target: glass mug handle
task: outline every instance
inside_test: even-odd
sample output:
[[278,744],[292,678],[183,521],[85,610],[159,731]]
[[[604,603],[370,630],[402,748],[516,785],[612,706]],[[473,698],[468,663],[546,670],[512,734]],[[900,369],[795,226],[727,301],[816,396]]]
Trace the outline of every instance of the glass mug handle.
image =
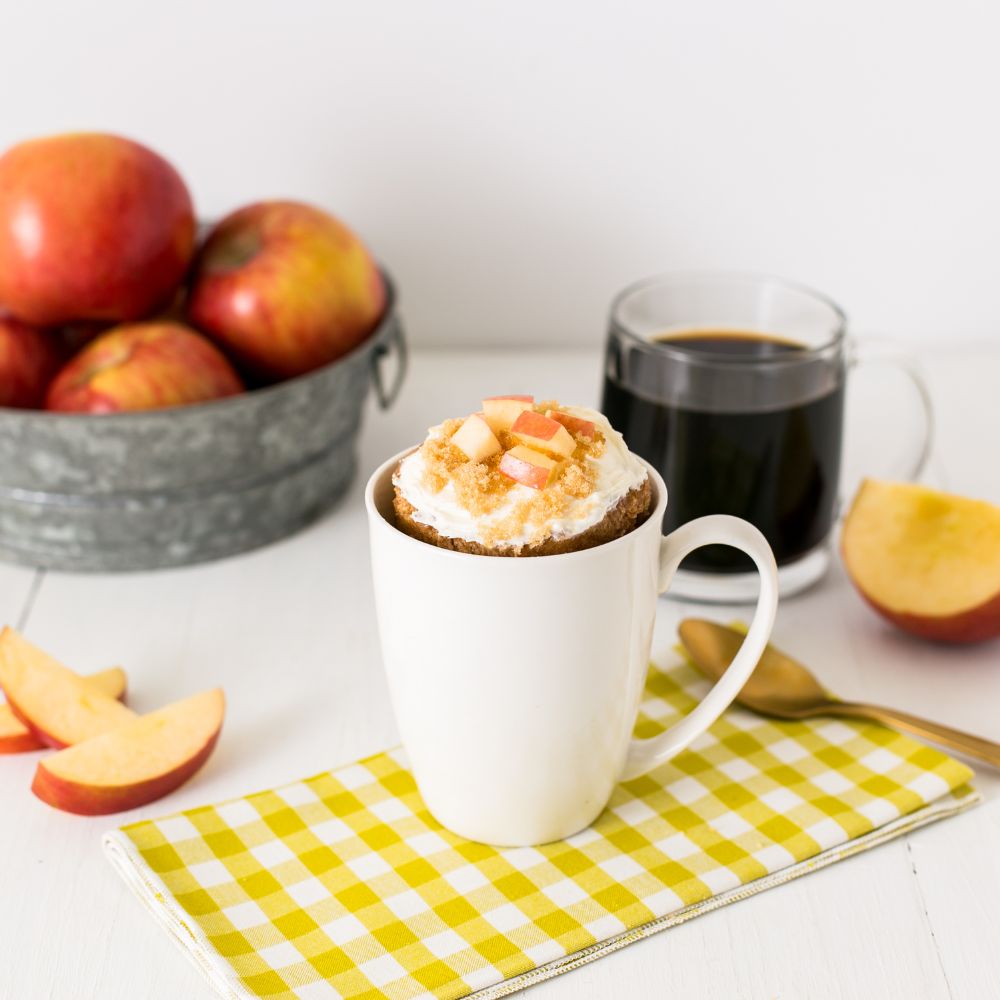
[[852,339],[848,353],[848,369],[879,366],[893,368],[905,375],[915,392],[923,420],[923,430],[915,453],[900,463],[900,468],[888,470],[889,477],[913,481],[918,480],[925,468],[931,452],[934,435],[934,409],[930,391],[920,367],[915,358],[893,341],[869,338],[860,342]]
[[755,668],[769,640],[777,609],[778,589],[777,567],[773,553],[761,532],[746,521],[729,515],[708,515],[687,523],[660,540],[658,593],[666,591],[680,563],[691,551],[705,545],[720,544],[736,547],[751,557],[760,573],[760,589],[753,618],[743,643],[729,667],[701,702],[684,718],[656,737],[631,741],[620,781],[636,778],[676,755],[708,728],[733,701]]

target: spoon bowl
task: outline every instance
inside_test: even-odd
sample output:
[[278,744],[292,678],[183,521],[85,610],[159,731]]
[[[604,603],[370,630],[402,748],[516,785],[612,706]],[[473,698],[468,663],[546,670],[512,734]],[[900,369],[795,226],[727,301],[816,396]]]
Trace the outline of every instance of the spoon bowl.
[[[897,710],[861,703],[842,701],[829,694],[805,666],[769,644],[754,671],[737,696],[737,702],[761,714],[787,719],[803,719],[820,715],[833,715],[867,720],[898,728],[1000,767],[1000,744]],[[699,619],[685,619],[678,627],[680,639],[695,665],[710,679],[717,680],[725,673],[745,638],[742,633],[710,621]]]
[[[765,714],[778,714],[789,717],[808,712],[817,705],[827,702],[830,698],[811,672],[804,666],[773,646],[768,645],[755,669],[737,697],[739,703]],[[686,619],[679,626],[680,639],[699,668],[709,677],[716,680],[725,672],[743,641],[742,634],[733,629],[702,619]]]

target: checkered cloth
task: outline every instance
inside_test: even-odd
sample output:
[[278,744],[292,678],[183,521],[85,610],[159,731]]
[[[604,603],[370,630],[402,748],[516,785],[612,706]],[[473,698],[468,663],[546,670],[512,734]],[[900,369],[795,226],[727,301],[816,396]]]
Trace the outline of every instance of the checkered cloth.
[[[692,916],[847,856],[906,830],[963,809],[977,800],[967,767],[894,731],[874,725],[825,721],[779,724],[733,708],[689,750],[654,772],[618,787],[608,808],[593,826],[564,841],[535,848],[500,849],[465,840],[442,828],[425,809],[401,751],[391,751],[281,788],[159,819],[135,823],[105,836],[105,849],[119,872],[225,997],[378,999],[496,997],[581,964]],[[666,672],[651,671],[636,735],[654,736],[703,697],[708,685],[689,665],[680,664]]]

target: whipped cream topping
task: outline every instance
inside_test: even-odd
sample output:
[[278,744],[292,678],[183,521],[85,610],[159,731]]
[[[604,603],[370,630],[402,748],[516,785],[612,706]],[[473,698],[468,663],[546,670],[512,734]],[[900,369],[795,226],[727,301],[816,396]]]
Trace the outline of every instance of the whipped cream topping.
[[[601,456],[587,459],[596,474],[593,491],[586,498],[574,499],[562,516],[551,520],[546,526],[544,537],[565,538],[582,532],[597,524],[628,492],[642,484],[648,475],[640,460],[629,451],[621,435],[613,429],[604,415],[588,408],[561,405],[559,410],[593,422],[605,439],[605,446]],[[458,502],[452,482],[436,493],[425,484],[426,467],[423,453],[419,449],[405,458],[393,478],[393,483],[414,509],[413,519],[434,528],[441,536],[482,543],[491,535],[490,528],[507,520],[517,507],[538,494],[530,487],[517,483],[510,489],[500,507],[488,514],[473,514]],[[525,525],[519,533],[504,538],[503,545],[518,546],[539,541],[537,529]],[[428,440],[444,437],[443,424],[428,430]]]

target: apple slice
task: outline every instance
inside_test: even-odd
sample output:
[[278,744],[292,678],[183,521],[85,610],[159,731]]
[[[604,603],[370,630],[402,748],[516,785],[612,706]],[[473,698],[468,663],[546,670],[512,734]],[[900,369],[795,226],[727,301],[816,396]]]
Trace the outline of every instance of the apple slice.
[[112,729],[136,717],[134,713],[114,698],[91,687],[88,682],[27,641],[12,628],[6,626],[0,634],[0,682],[13,714],[45,745],[57,748],[73,745]]
[[592,441],[595,436],[595,424],[591,421],[560,411],[551,409],[546,411],[545,416],[560,423],[573,435]]
[[458,448],[473,462],[480,462],[501,450],[501,446],[495,435],[482,414],[473,414],[465,420],[460,428],[450,439],[451,443]]
[[115,729],[39,761],[32,787],[35,795],[55,808],[84,815],[107,814],[137,807],[163,797],[189,779],[208,759],[218,739],[225,713],[225,699],[221,689],[212,689],[148,714],[134,718]]
[[861,486],[844,523],[841,546],[847,572],[864,599],[878,612],[902,629],[923,637],[944,642],[972,643],[1000,635],[1000,508],[989,503],[938,492],[919,485],[867,480]]
[[573,454],[576,444],[572,436],[562,424],[557,421],[530,410],[522,412],[511,427],[511,434],[519,441],[530,448],[546,450],[564,458]]
[[46,746],[33,735],[30,729],[18,720],[7,704],[0,704],[0,754],[15,754],[42,749]]
[[484,418],[495,434],[501,431],[508,431],[521,413],[533,409],[534,397],[529,395],[510,395],[485,398],[482,402]]
[[529,487],[540,490],[548,487],[555,477],[557,462],[550,458],[521,444],[507,451],[502,458],[498,470],[509,478]]
[[[0,754],[10,754],[42,749],[45,745],[14,714],[9,704],[0,703]],[[97,691],[119,700],[123,700],[127,685],[126,673],[119,667],[115,667],[84,677],[85,682]]]

